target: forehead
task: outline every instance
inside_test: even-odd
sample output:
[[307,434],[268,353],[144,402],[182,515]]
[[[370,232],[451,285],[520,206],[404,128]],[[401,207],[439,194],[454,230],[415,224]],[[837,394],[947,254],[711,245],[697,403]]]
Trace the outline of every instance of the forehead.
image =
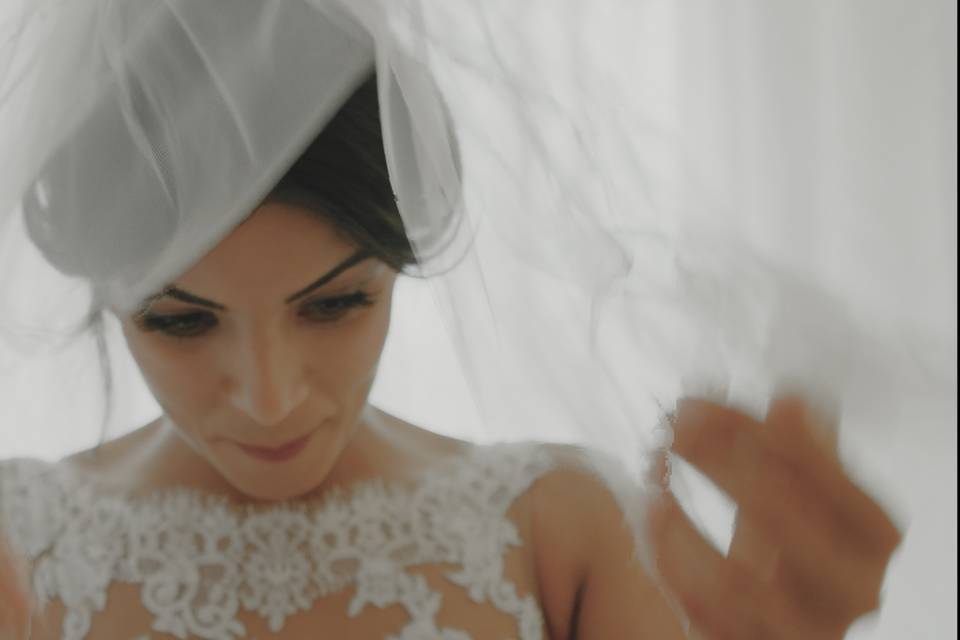
[[356,247],[342,238],[334,226],[317,214],[292,205],[269,203],[260,207],[207,254],[172,284],[200,295],[207,294],[214,298],[230,295],[238,299],[249,297],[254,298],[266,293],[276,298],[278,288],[287,293],[305,284],[337,265],[356,251]]

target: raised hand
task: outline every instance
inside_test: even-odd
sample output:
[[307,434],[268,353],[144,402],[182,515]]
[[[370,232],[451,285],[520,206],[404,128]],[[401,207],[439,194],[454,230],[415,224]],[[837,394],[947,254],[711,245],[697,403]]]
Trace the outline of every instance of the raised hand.
[[775,400],[763,423],[731,408],[702,400],[683,400],[674,421],[673,451],[699,469],[738,504],[737,525],[729,553],[725,556],[702,537],[667,490],[651,514],[652,535],[657,554],[657,567],[667,587],[687,615],[696,634],[709,640],[840,640],[857,619],[879,608],[881,587],[892,555],[903,537],[884,510],[851,480],[840,461],[826,425],[817,423],[815,412],[797,398]]

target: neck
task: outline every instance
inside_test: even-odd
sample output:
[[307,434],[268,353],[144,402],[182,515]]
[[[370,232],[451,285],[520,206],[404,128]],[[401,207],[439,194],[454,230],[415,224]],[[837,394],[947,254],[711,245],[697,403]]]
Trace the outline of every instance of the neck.
[[[70,462],[121,494],[129,496],[146,496],[165,489],[186,488],[222,497],[236,504],[256,504],[261,502],[237,490],[201,454],[194,450],[167,416],[162,416],[150,424],[128,435],[105,444],[96,450],[75,456]],[[300,499],[315,499],[332,488],[346,488],[355,483],[378,478],[389,480],[415,480],[419,472],[451,454],[463,451],[465,443],[431,434],[369,405],[363,411],[358,425],[322,483]]]
[[[223,496],[235,503],[256,503],[260,501],[235,489],[206,458],[195,450],[166,415],[148,427],[153,432],[146,446],[142,447],[137,472],[149,478],[150,491],[175,486],[185,486],[207,493]],[[368,405],[361,414],[359,421],[323,482],[298,500],[314,499],[334,487],[346,487],[355,482],[381,476],[388,462],[391,437],[388,416]]]

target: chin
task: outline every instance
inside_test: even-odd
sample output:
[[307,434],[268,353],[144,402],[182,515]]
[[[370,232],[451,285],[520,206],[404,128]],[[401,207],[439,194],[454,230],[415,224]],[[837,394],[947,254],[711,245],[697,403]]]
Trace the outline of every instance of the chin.
[[281,464],[272,470],[241,469],[220,467],[220,472],[233,489],[246,498],[257,501],[270,502],[278,502],[298,499],[317,490],[323,484],[327,474],[325,469],[319,465],[312,468],[312,473],[303,472],[300,465],[290,465],[286,468]]
[[250,499],[268,502],[276,502],[297,499],[314,492],[324,484],[337,457],[336,447],[329,446],[334,443],[313,442],[313,446],[304,451],[295,459],[282,462],[266,462],[254,459],[239,451],[232,451],[221,457],[213,464],[233,489]]

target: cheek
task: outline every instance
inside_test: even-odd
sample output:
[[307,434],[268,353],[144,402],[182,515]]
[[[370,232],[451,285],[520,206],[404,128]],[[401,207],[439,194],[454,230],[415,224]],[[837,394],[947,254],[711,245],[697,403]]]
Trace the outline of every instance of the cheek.
[[[235,352],[229,348],[223,353],[224,344],[209,344],[201,338],[195,345],[172,342],[154,335],[145,335],[134,328],[124,329],[128,347],[148,386],[158,402],[171,415],[183,419],[188,416],[195,418],[215,411],[223,401],[223,383],[235,359],[228,355]],[[299,334],[292,352],[299,353],[302,360],[297,365],[304,366],[315,392],[340,398],[340,402],[350,405],[365,401],[377,369],[390,323],[391,297],[389,291],[383,300],[336,327],[307,329]]]
[[[155,337],[141,334],[135,330],[125,330],[127,345],[146,383],[158,402],[168,413],[201,412],[214,396],[216,384],[215,368],[208,351],[199,349],[185,349],[178,345],[159,340]],[[184,380],[189,380],[190,384],[184,384]]]
[[364,392],[369,389],[378,366],[385,342],[390,320],[390,300],[383,300],[342,326],[326,331],[319,331],[309,342],[306,349],[308,367],[315,379],[322,381],[326,388],[335,389],[344,394]]

